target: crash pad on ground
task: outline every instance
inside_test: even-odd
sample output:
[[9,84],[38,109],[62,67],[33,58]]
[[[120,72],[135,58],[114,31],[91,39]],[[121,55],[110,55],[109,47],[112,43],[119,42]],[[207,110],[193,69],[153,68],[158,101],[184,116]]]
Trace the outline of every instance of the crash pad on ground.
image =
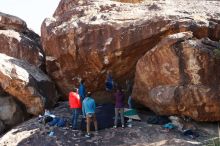
[[[114,123],[114,105],[112,104],[100,104],[102,105],[97,105],[96,110],[96,116],[98,124],[98,128],[99,130],[102,129],[113,127]],[[85,119],[82,119],[81,125],[81,129],[84,130],[86,129],[86,124]],[[92,121],[91,124],[91,130],[94,130],[94,125]]]

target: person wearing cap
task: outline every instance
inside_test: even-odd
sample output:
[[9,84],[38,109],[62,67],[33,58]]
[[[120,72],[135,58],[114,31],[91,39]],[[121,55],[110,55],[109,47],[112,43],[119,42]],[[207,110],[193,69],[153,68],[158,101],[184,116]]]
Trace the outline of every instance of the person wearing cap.
[[89,92],[88,91],[87,96],[83,101],[83,104],[82,109],[83,115],[86,119],[86,124],[87,134],[84,136],[89,137],[90,137],[90,124],[92,120],[94,123],[94,125],[96,133],[97,133],[98,129],[98,126],[95,112],[96,108],[95,100],[91,97],[91,92]]
[[79,94],[78,93],[78,89],[74,88],[73,91],[72,90],[69,94],[69,104],[70,108],[72,111],[72,125],[73,129],[77,129],[77,122],[80,112],[80,111],[82,107]]

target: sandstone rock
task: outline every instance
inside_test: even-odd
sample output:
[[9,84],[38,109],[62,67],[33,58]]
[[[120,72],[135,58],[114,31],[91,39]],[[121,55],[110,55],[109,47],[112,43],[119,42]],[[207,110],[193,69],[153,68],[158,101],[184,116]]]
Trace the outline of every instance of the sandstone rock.
[[[194,37],[199,38],[208,37],[214,40],[220,39],[220,25],[219,21],[220,15],[219,2],[215,1],[182,1],[178,0],[160,1],[144,1],[138,4],[123,3],[107,0],[88,0],[84,1],[80,0],[75,1],[71,0],[62,0],[54,14],[54,18],[48,18],[43,22],[41,31],[43,47],[47,57],[47,71],[56,83],[61,91],[67,95],[72,86],[77,85],[79,77],[86,79],[86,83],[88,90],[96,90],[104,87],[104,82],[106,73],[109,69],[113,74],[113,78],[118,82],[124,82],[125,79],[134,77],[135,67],[138,60],[145,53],[153,47],[162,39],[168,35],[188,31],[192,31]],[[174,70],[173,77],[178,77],[178,70]],[[177,79],[169,78],[175,86]],[[169,64],[165,64],[164,69],[169,68]],[[179,65],[176,61],[173,65]]]
[[0,99],[0,108],[1,106],[0,114],[0,118],[5,124],[10,125],[14,125],[20,122],[24,121],[24,115],[21,109],[18,105],[13,98],[14,97],[8,96],[1,96]]
[[9,95],[5,92],[4,92],[2,88],[0,88],[0,134],[4,133],[7,130],[13,126],[19,123],[24,121],[25,118],[26,120],[27,114],[24,106],[16,100],[15,99],[15,98]]
[[8,55],[9,56],[28,61],[30,63],[39,67],[43,68],[45,64],[45,58],[42,47],[40,43],[40,37],[35,33],[27,28],[26,24],[24,21],[17,17],[6,14],[0,12],[0,53],[3,53]]
[[5,130],[6,129],[4,124],[0,119],[0,134],[2,134]]
[[11,29],[19,31],[25,31],[26,28],[27,30],[27,26],[25,22],[26,21],[24,21],[19,18],[18,17],[7,14],[0,12],[0,29]]
[[164,39],[142,57],[138,62],[136,67],[135,82],[133,89],[133,97],[143,104],[159,114],[166,115],[185,115],[191,117],[196,120],[203,121],[220,121],[220,87],[219,89],[220,78],[219,74],[220,70],[218,67],[220,65],[220,61],[215,58],[213,51],[219,44],[208,39],[200,39],[192,38],[192,33],[187,32],[170,35]]
[[0,53],[0,85],[3,89],[5,91],[11,95],[15,97],[26,106],[27,112],[31,114],[37,115],[42,112],[43,112],[45,106],[47,108],[52,106],[56,103],[57,99],[57,96],[55,87],[52,81],[39,69],[35,66],[31,65],[25,61],[14,58]]
[[24,121],[26,119],[27,113],[26,113],[18,102],[14,100],[14,97],[8,96],[0,96],[0,122],[1,120],[0,127],[0,133],[4,132],[4,130],[5,130],[12,127],[13,126]]

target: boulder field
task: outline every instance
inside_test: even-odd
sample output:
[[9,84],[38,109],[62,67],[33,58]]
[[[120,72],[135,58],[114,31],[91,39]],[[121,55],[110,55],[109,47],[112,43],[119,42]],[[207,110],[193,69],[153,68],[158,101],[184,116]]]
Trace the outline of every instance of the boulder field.
[[111,73],[115,82],[120,85],[124,84],[126,79],[130,79],[133,84],[133,90],[132,95],[133,99],[160,115],[170,115],[187,116],[199,121],[220,121],[220,68],[219,70],[220,60],[215,51],[220,48],[220,2],[216,1],[203,1],[159,0],[155,1],[151,0],[82,0],[61,0],[57,8],[54,13],[53,17],[45,19],[41,27],[41,37],[28,28],[26,23],[17,17],[0,12],[0,129],[0,133],[21,122],[33,115],[38,115],[42,113],[45,108],[52,108],[58,101],[57,87],[60,94],[66,98],[73,87],[78,87],[80,79],[85,79],[86,87],[88,91],[96,92],[94,95],[105,88],[105,80],[107,72]]

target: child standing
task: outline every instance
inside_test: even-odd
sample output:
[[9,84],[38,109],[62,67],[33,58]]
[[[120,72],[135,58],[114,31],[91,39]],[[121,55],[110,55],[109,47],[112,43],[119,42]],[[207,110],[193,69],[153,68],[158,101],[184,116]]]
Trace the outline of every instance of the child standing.
[[87,96],[83,101],[82,112],[83,110],[83,116],[86,117],[86,124],[87,134],[84,136],[89,137],[90,137],[90,124],[92,120],[94,123],[94,125],[96,133],[98,132],[98,127],[95,111],[96,107],[94,99],[91,96],[91,92],[88,92]]

